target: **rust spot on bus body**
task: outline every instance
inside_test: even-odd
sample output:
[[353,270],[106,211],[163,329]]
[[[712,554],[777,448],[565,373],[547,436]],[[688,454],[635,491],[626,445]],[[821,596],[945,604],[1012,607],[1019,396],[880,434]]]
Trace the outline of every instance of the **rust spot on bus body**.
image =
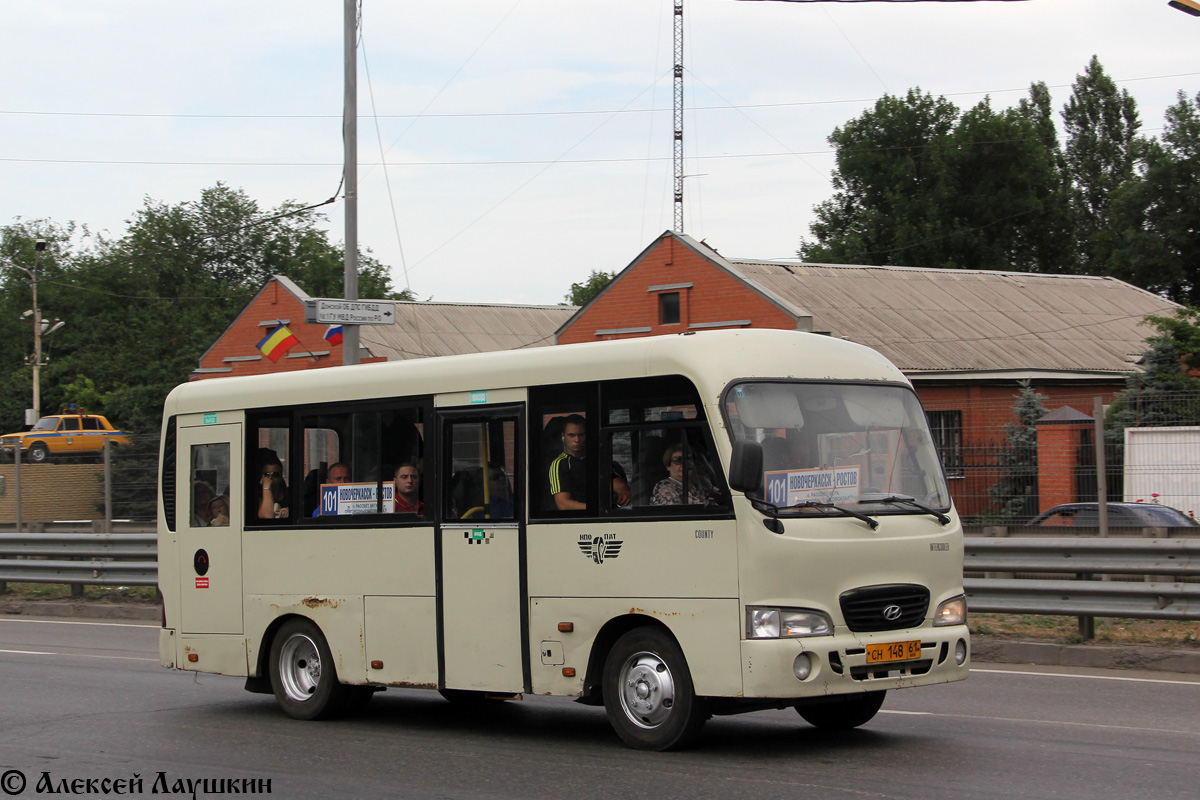
[[655,610],[647,611],[644,609],[634,607],[630,609],[628,613],[630,614],[649,615],[668,617],[679,616],[680,612],[675,611],[665,612]]
[[339,602],[325,598],[320,598],[312,596],[303,599],[301,603],[305,606],[311,609],[324,608],[334,609],[338,607]]
[[399,681],[401,682],[388,682],[387,685],[400,688],[419,689],[436,690],[438,687],[436,683],[420,683]]

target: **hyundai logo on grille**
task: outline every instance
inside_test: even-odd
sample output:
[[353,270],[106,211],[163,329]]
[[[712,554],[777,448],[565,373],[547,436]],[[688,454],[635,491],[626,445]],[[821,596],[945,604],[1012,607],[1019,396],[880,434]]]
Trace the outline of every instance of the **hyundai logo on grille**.
[[889,621],[896,621],[902,616],[902,608],[898,605],[893,604],[885,607],[882,612],[882,616]]

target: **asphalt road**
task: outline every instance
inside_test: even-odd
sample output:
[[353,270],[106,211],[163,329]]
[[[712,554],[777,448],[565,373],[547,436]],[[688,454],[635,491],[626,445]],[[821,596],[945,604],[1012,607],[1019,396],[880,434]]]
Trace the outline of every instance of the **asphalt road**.
[[449,705],[435,693],[393,690],[378,696],[362,717],[334,722],[296,722],[281,715],[271,697],[245,693],[239,679],[165,671],[157,665],[157,627],[142,624],[0,618],[0,796],[36,797],[55,789],[60,796],[121,796],[131,785],[100,782],[140,780],[141,795],[191,796],[189,781],[256,780],[260,793],[282,798],[738,798],[753,799],[994,798],[1195,799],[1200,783],[1200,677],[1160,673],[979,665],[962,684],[891,693],[879,717],[860,730],[835,737],[805,725],[794,712],[765,712],[711,720],[697,747],[683,753],[641,753],[621,747],[601,711],[562,699],[533,697],[474,712]]

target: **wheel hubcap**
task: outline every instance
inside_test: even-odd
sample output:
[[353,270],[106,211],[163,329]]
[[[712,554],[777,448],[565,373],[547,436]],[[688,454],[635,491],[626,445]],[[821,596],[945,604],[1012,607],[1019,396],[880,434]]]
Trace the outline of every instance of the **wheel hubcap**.
[[675,701],[675,688],[672,674],[661,658],[655,654],[643,652],[630,656],[620,670],[620,700],[623,711],[634,724],[646,729],[658,727],[669,717]]
[[303,702],[309,700],[320,684],[321,674],[321,665],[319,652],[314,641],[307,636],[300,634],[292,635],[281,648],[279,668],[282,686],[288,698],[297,702]]

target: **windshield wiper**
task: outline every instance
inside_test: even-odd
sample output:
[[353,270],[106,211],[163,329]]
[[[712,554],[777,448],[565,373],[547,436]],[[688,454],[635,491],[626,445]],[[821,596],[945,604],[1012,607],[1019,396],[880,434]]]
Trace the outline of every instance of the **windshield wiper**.
[[905,495],[889,495],[881,497],[876,497],[868,495],[860,496],[860,502],[865,503],[904,503],[912,506],[927,514],[933,516],[943,525],[949,524],[951,520],[950,517],[939,511],[918,501],[913,497]]
[[860,520],[868,524],[872,530],[876,530],[879,525],[878,521],[864,514],[835,504],[815,501],[809,501],[786,507],[778,510],[790,510],[812,508],[821,510],[830,509],[839,512],[843,515],[852,517]]

